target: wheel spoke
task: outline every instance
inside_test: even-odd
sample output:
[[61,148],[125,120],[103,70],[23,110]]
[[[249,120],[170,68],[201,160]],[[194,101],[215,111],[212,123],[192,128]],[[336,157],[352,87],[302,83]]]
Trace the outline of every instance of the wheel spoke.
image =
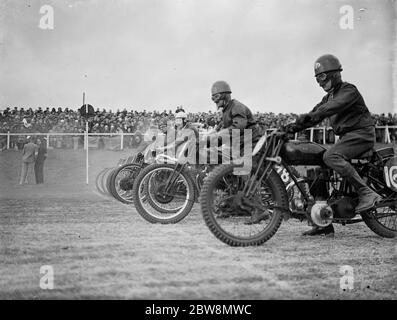
[[[251,218],[252,210],[244,213],[242,212],[232,212],[231,204],[235,198],[236,194],[242,193],[245,183],[243,181],[248,181],[247,177],[243,178],[243,177],[234,175],[231,171],[229,174],[218,178],[218,180],[214,183],[215,187],[211,196],[213,200],[213,208],[215,220],[218,226],[226,232],[240,238],[252,238],[257,236],[265,230],[271,219],[265,219],[253,224],[246,224]],[[272,204],[272,191],[266,183],[262,183],[262,187],[255,193],[253,202],[261,202],[262,209],[267,208],[271,209]]]
[[[140,188],[139,197],[142,206],[146,213],[159,220],[171,219],[177,216],[181,213],[191,200],[190,201],[191,196],[189,192],[189,187],[186,179],[179,173],[175,173],[178,175],[171,188],[168,192],[165,192],[165,188],[169,177],[174,173],[175,175],[174,168],[168,167],[157,167],[146,174],[146,176],[142,179]],[[145,196],[147,200],[144,204],[142,202],[142,201]]]

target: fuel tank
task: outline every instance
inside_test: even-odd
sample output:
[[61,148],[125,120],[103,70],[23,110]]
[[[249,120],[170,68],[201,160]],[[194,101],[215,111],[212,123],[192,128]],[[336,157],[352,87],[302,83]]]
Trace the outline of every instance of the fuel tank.
[[325,166],[322,158],[324,153],[327,149],[323,146],[313,142],[305,141],[292,140],[284,144],[280,151],[280,155],[285,162],[290,165],[312,165]]

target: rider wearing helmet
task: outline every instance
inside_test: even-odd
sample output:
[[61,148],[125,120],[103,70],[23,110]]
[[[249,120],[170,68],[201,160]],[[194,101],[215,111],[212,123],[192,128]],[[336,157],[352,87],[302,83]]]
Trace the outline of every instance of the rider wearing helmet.
[[179,129],[182,129],[186,124],[187,120],[187,116],[185,112],[178,110],[175,115],[175,127]]
[[[369,188],[354,168],[348,161],[360,155],[373,148],[375,141],[375,129],[374,122],[361,94],[355,86],[347,82],[343,82],[341,78],[342,67],[338,59],[332,55],[328,54],[320,56],[315,62],[314,67],[315,78],[319,85],[327,93],[320,102],[309,113],[299,116],[296,122],[287,126],[286,131],[293,133],[300,131],[313,126],[319,123],[324,119],[328,117],[331,125],[335,134],[340,136],[340,140],[323,154],[323,162],[338,173],[343,177],[347,178],[357,191],[359,198],[359,202],[356,208],[356,212],[358,213],[371,209],[377,202],[381,200],[381,196],[376,193]],[[334,234],[334,229],[332,224],[324,228],[315,227],[311,230],[303,234],[307,235]]]
[[219,131],[217,135],[231,135],[231,129],[239,129],[241,132],[241,137],[243,137],[244,129],[252,129],[252,145],[259,140],[259,133],[257,124],[249,108],[237,100],[230,97],[232,92],[229,84],[225,81],[217,81],[212,85],[211,92],[211,98],[216,105],[218,112],[222,112],[221,118],[222,118],[220,126],[215,130]]
[[[248,141],[249,138],[252,147],[251,151],[260,137],[260,133],[256,122],[249,108],[235,99],[231,99],[231,89],[228,83],[224,81],[216,81],[212,86],[211,90],[212,100],[216,105],[219,113],[221,111],[221,121],[220,126],[216,128],[218,139],[222,136],[222,144],[224,136],[227,139],[232,137],[232,130],[234,129],[240,130],[240,145],[239,143],[240,152],[245,149],[244,146]],[[254,210],[250,218],[246,223],[249,224],[259,223],[264,218],[266,218],[266,214],[257,210]],[[251,130],[251,135],[245,135],[245,129]],[[247,155],[243,153],[244,158],[249,156],[252,161],[251,153]],[[231,147],[234,149],[235,145],[232,140]]]
[[240,102],[235,99],[230,98],[232,92],[229,84],[225,81],[216,81],[212,86],[211,90],[212,100],[216,104],[218,111],[222,112],[222,119],[221,128],[226,129],[250,129],[254,130],[256,127],[256,123],[251,112],[249,108]]
[[[178,152],[178,147],[184,143],[188,141],[196,146],[199,140],[199,133],[196,127],[192,126],[187,119],[187,114],[183,111],[179,110],[175,115],[175,124],[173,130],[167,130],[166,136],[168,137],[167,141],[172,141],[166,144],[163,148],[158,148],[158,151],[164,151],[166,148],[168,153],[169,152],[174,156],[176,156]],[[189,150],[194,154],[194,148],[190,147]]]
[[197,142],[199,138],[199,133],[197,128],[192,125],[191,124],[187,119],[187,115],[184,111],[180,111],[175,114],[175,126],[178,132],[182,134],[186,134],[186,131],[190,130],[195,136]]

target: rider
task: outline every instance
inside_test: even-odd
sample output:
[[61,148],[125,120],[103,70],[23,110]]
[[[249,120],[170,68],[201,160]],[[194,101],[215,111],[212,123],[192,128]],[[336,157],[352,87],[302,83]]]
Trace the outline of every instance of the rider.
[[175,134],[175,130],[173,127],[169,128],[169,122],[168,118],[164,117],[159,122],[159,128],[160,132],[164,134],[164,137],[162,141],[164,147],[168,145],[173,142],[174,142],[176,133]]
[[[375,129],[374,122],[361,94],[355,86],[347,82],[343,82],[341,78],[342,67],[338,59],[334,56],[330,54],[326,54],[319,57],[315,62],[314,66],[315,78],[319,85],[327,93],[319,103],[307,114],[303,114],[299,116],[295,123],[287,125],[286,131],[292,133],[298,132],[315,125],[319,123],[328,116],[335,135],[340,136],[340,140],[323,154],[323,159],[325,164],[347,179],[353,185],[357,192],[359,197],[359,202],[355,209],[357,214],[358,213],[371,209],[382,197],[369,188],[348,160],[355,158],[373,148],[375,141]],[[315,226],[310,230],[302,235],[334,234],[334,229],[331,223],[328,227],[319,227]]]
[[[217,136],[230,137],[232,129],[236,129],[240,130],[240,153],[244,148],[245,141],[244,132],[245,129],[250,129],[252,134],[252,149],[260,137],[260,133],[258,129],[257,123],[248,107],[235,99],[230,98],[232,92],[229,84],[224,81],[217,81],[212,85],[211,92],[213,102],[216,104],[218,112],[222,112],[220,125],[216,128]],[[247,222],[247,224],[252,224],[260,222],[267,215],[257,210],[252,210],[250,219]]]
[[221,112],[221,123],[216,129],[218,132],[218,136],[231,136],[231,129],[239,129],[242,137],[244,133],[244,129],[252,129],[252,145],[259,140],[260,136],[258,129],[257,123],[252,114],[249,108],[237,100],[230,97],[232,92],[229,84],[225,81],[217,81],[212,85],[211,92],[213,102],[216,104],[218,112]]
[[187,119],[187,114],[183,111],[180,109],[175,115],[175,127],[178,133],[186,133],[183,131],[191,130],[194,134],[197,141],[199,137],[199,133],[197,128],[190,123]]
[[187,120],[187,116],[185,112],[179,110],[175,115],[175,131],[171,131],[174,134],[172,142],[167,144],[163,149],[167,149],[167,152],[172,152],[173,156],[177,156],[176,154],[179,146],[180,146],[188,140],[197,143],[199,140],[199,133],[196,127],[195,127]]

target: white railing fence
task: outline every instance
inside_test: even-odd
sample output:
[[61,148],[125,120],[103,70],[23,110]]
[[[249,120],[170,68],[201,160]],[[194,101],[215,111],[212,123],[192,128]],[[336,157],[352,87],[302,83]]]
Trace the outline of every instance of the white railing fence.
[[[129,146],[136,133],[89,133],[85,132],[81,133],[8,133],[0,133],[0,149],[10,149],[11,143],[11,137],[15,136],[19,137],[28,136],[45,136],[46,138],[47,147],[51,148],[54,143],[56,148],[63,148],[65,142],[56,137],[69,137],[69,147],[72,148],[77,149],[79,145],[79,137],[83,137],[83,149],[86,150],[88,144],[88,148],[98,148],[100,143],[106,143],[112,149],[122,150],[127,146]],[[316,128],[305,129],[304,133],[310,141],[325,144],[332,144],[338,142],[338,137],[334,135],[331,127],[314,127]],[[376,132],[377,142],[382,143],[394,143],[397,138],[397,126],[376,126]],[[277,129],[275,128],[270,128],[265,131],[269,133]],[[131,137],[127,142],[126,137]],[[7,141],[5,143],[4,139],[4,135]],[[142,140],[145,135],[141,135]],[[297,138],[298,134],[294,136]],[[15,138],[13,142],[15,143]]]
[[[63,148],[65,144],[64,137],[69,137],[67,141],[69,148],[77,149],[80,144],[79,141],[80,137],[83,137],[83,149],[86,150],[88,144],[88,148],[98,148],[101,141],[103,143],[108,142],[108,146],[111,146],[111,149],[123,150],[126,145],[126,137],[134,138],[137,133],[87,133],[86,131],[81,133],[9,133],[11,132],[4,133],[0,133],[0,147],[3,149],[10,149],[12,142],[16,145],[20,137],[33,136],[35,137],[42,136],[46,137],[47,148]],[[6,141],[3,147],[2,139],[5,135]],[[140,135],[141,139],[144,139],[144,135]],[[13,141],[12,141],[12,137],[18,137]]]
[[[297,132],[295,135],[295,139],[297,139],[298,135],[305,134],[311,142],[315,142],[325,144],[335,144],[338,140],[338,136],[334,135],[333,131],[331,127],[314,127],[305,130],[298,134]],[[394,143],[397,138],[397,126],[384,126],[375,126],[376,135],[376,139],[378,143]],[[277,128],[271,128],[266,130],[267,134],[277,129]]]

